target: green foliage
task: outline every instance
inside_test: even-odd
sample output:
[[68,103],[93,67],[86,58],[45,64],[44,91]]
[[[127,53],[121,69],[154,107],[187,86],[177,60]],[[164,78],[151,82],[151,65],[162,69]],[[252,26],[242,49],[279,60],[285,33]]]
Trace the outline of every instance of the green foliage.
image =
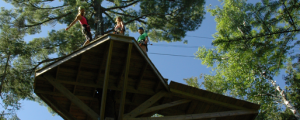
[[[293,65],[291,61],[292,60],[290,60],[287,65],[286,72],[286,76],[285,74],[284,79],[285,81],[287,86],[286,87],[286,92],[289,99],[293,104],[295,108],[299,110],[300,108],[300,78],[296,75],[298,75],[300,71],[300,67],[299,65],[300,61],[299,61]],[[292,113],[289,109],[286,109],[284,113],[280,114],[282,115],[284,119],[289,120],[295,120],[297,119]]]
[[[190,86],[197,88],[201,88],[202,84],[200,85],[198,82],[198,78],[196,77],[190,77],[192,78],[187,78],[183,80]],[[202,78],[200,75],[200,80]]]
[[[261,3],[252,4],[248,3],[244,0],[237,1],[235,0],[223,0],[223,6],[208,10],[215,18],[216,23],[217,21],[217,32],[212,36],[216,39],[212,42],[216,49],[207,49],[201,46],[195,55],[202,61],[202,64],[212,67],[212,75],[204,75],[204,82],[202,83],[206,89],[214,92],[223,94],[256,103],[261,105],[259,113],[256,119],[286,119],[285,115],[293,115],[289,110],[283,111],[282,109],[286,107],[282,101],[281,96],[271,83],[274,79],[272,78],[279,74],[280,70],[285,69],[289,58],[295,59],[298,54],[293,53],[294,48],[299,45],[300,41],[295,37],[300,31],[298,24],[299,20],[298,14],[299,8],[299,4],[298,0],[281,0],[271,1],[265,0]],[[299,98],[297,98],[299,87],[295,82],[297,82],[297,72],[289,70],[288,75],[285,79],[288,85],[286,89],[287,98],[299,111]],[[194,82],[187,82],[189,85],[196,86]]]

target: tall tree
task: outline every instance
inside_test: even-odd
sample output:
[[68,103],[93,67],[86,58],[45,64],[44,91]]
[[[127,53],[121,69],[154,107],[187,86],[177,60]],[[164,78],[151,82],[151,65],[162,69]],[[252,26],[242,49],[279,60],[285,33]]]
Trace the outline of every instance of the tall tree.
[[[115,23],[116,16],[121,16],[126,26],[127,31],[137,32],[137,26],[143,26],[147,31],[152,41],[163,41],[172,42],[181,41],[187,31],[192,31],[198,28],[204,18],[204,0],[141,0],[78,0],[61,0],[57,1],[51,0],[3,0],[15,6],[10,10],[1,7],[0,18],[0,30],[1,34],[0,41],[0,88],[1,98],[7,109],[11,106],[15,111],[21,107],[18,101],[24,99],[37,100],[33,93],[33,84],[34,71],[38,68],[50,62],[54,61],[79,48],[84,40],[79,24],[77,24],[67,31],[63,29],[59,30],[49,30],[48,36],[33,39],[28,42],[23,41],[24,36],[40,33],[43,30],[41,26],[53,26],[57,24],[70,24],[74,19],[77,14],[77,8],[82,5],[85,9],[87,18],[93,32],[94,30],[96,35],[102,35],[111,32]],[[108,3],[111,6],[101,6],[104,2]],[[48,55],[57,55],[57,58],[52,58]]]
[[[17,110],[21,107],[19,101],[23,99],[28,99],[33,100],[32,89],[32,76],[30,75],[32,71],[27,71],[29,70],[24,69],[28,61],[23,61],[23,65],[20,64],[18,57],[25,55],[28,52],[26,48],[26,44],[22,37],[25,35],[19,34],[19,29],[15,27],[10,27],[11,17],[5,17],[6,15],[10,15],[14,18],[16,14],[12,14],[12,10],[4,10],[2,7],[1,11],[0,16],[1,21],[0,22],[0,66],[0,94],[4,104],[0,106],[5,109],[1,113],[1,117],[7,116],[16,117],[15,112]],[[22,84],[19,83],[22,82]]]
[[279,74],[280,70],[285,69],[288,59],[295,55],[297,53],[293,53],[294,48],[300,43],[295,36],[299,33],[300,29],[298,25],[299,21],[299,6],[300,4],[298,0],[272,0],[274,1],[264,0],[254,5],[246,2],[246,0],[222,0],[223,4],[222,8],[218,7],[208,10],[215,18],[217,25],[217,31],[214,35],[215,40],[212,42],[216,49],[207,49],[203,47],[198,49],[197,57],[202,60],[202,63],[213,68],[212,75],[204,75],[204,87],[209,90],[219,93],[225,94],[247,100],[256,103],[261,104],[261,109],[257,119],[273,119],[283,117],[278,113],[282,113],[282,105],[298,119],[300,119],[298,109],[294,106],[298,104],[298,101],[292,101],[292,97],[286,96],[289,91],[285,91],[275,82],[274,77]]

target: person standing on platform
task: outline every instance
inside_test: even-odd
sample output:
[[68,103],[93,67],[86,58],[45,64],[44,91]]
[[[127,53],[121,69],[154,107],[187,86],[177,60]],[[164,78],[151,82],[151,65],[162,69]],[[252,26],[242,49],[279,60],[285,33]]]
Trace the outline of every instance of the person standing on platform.
[[143,27],[139,27],[138,32],[140,33],[140,37],[139,35],[137,42],[139,43],[139,45],[146,54],[148,50],[147,44],[149,40],[148,37],[147,33],[145,32],[144,31]]
[[82,27],[82,32],[85,36],[86,40],[84,44],[82,45],[84,46],[90,43],[93,39],[92,40],[92,35],[90,31],[90,27],[88,23],[88,21],[86,17],[84,17],[85,13],[85,9],[84,8],[80,6],[78,9],[78,13],[75,19],[66,29],[67,30],[71,27],[78,21],[79,21]]
[[117,23],[115,27],[114,28],[114,32],[115,30],[114,34],[119,34],[124,35],[125,30],[125,26],[124,25],[121,17],[119,16],[117,17],[115,22]]

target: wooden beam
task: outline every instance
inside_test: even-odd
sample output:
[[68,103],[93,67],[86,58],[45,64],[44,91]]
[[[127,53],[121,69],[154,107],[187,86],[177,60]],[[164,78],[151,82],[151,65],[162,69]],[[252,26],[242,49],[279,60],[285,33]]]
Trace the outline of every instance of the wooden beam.
[[100,120],[104,120],[105,114],[106,99],[107,95],[108,84],[109,76],[110,66],[112,53],[113,47],[113,40],[110,40],[110,44],[108,49],[109,49],[107,58],[105,71],[104,80],[103,88],[102,93],[101,107],[100,110]]
[[46,95],[37,94],[43,101],[47,103],[49,107],[50,107],[65,119],[70,120],[76,120],[69,112],[56,102],[57,101],[53,99],[53,98],[45,96]]
[[[65,81],[61,79],[56,80],[60,83],[72,85],[74,85],[86,87],[102,88],[103,88],[103,83],[95,84],[83,83],[77,82],[77,83],[73,81],[74,82],[70,81]],[[154,95],[155,93],[152,89],[148,88],[143,88],[143,87],[138,90],[137,90],[132,86],[127,86],[127,92],[141,94],[150,95]],[[108,89],[119,91],[122,91],[122,88],[117,88],[114,84],[113,86],[112,84],[108,86]],[[128,78],[128,80],[133,80],[129,78]],[[38,79],[41,80],[45,80],[43,79]]]
[[92,118],[92,119],[97,120],[99,115],[97,114],[90,108],[78,98],[67,89],[61,84],[59,82],[55,81],[55,78],[48,74],[44,74],[43,77],[48,80],[49,84],[50,83],[66,97],[72,102],[76,105],[84,112]]
[[190,102],[188,109],[187,107],[187,112],[185,113],[189,114],[192,114],[195,110],[198,104],[196,101],[191,101],[193,102]]
[[148,63],[146,63],[143,68],[141,72],[137,83],[136,88],[138,90],[141,82],[144,74],[148,65]]
[[143,111],[152,105],[156,102],[161,98],[165,96],[167,93],[168,92],[162,91],[158,92],[158,93],[154,95],[139,106],[133,110],[129,113],[124,116],[124,118],[133,118],[137,116]]
[[175,94],[172,94],[179,97],[185,97],[194,99],[209,103],[210,103],[222,106],[228,108],[240,110],[251,110],[243,107],[242,107],[227,103],[226,103],[219,101],[218,101],[211,99],[205,97],[199,96],[189,93],[174,89],[170,88],[170,91]]
[[159,113],[166,116],[175,115],[185,115],[186,114],[185,111],[177,109],[163,109],[165,110],[160,110]]
[[128,78],[130,64],[131,52],[132,48],[132,44],[129,44],[128,49],[127,55],[126,66],[124,77],[123,88],[121,97],[121,101],[119,110],[119,114],[118,119],[121,120],[123,119],[124,109],[125,103],[126,93]]
[[192,100],[188,100],[184,99],[183,100],[173,101],[175,102],[168,103],[161,105],[152,107],[147,109],[140,113],[141,114],[143,114],[151,112],[160,110],[171,107],[186,103],[190,102]]
[[[38,90],[34,90],[34,92],[38,94],[42,94],[56,96],[65,97],[65,95],[61,93],[46,91]],[[99,101],[98,98],[89,97],[87,96],[83,96],[75,95],[76,97],[82,100],[97,101]]]
[[221,117],[225,117],[234,116],[243,115],[256,114],[259,112],[255,111],[240,110],[236,110],[236,111],[217,112],[211,113],[192,114],[184,115],[173,116],[161,117],[154,117],[138,118],[124,118],[124,120],[185,120],[202,119],[212,118]]

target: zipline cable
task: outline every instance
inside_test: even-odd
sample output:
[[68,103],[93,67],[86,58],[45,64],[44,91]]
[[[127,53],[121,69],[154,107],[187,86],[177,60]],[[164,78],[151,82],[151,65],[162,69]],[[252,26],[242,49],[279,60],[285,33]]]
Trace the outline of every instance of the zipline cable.
[[170,56],[183,57],[191,57],[196,58],[196,56],[192,56],[182,55],[168,54],[158,53],[147,53],[150,54],[163,55]]

